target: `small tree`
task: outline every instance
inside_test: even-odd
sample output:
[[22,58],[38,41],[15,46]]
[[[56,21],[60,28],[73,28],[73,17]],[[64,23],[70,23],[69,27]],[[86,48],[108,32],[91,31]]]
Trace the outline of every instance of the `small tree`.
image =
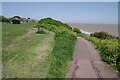
[[77,33],[81,33],[80,29],[76,28],[75,27],[73,31]]
[[10,23],[10,19],[3,16],[0,16],[0,22],[5,22]]
[[106,39],[115,38],[115,37],[107,33],[108,32],[100,31],[102,32],[97,32],[90,34],[90,36],[95,37],[101,39]]

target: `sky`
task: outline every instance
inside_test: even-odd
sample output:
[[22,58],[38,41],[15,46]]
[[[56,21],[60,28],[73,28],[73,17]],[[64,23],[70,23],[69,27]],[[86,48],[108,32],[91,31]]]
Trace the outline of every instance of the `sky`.
[[6,16],[7,17],[11,17],[17,15],[19,16],[28,18],[29,17],[34,19],[38,19],[38,20],[42,18],[49,17],[53,18],[54,19],[59,20],[63,22],[70,23],[68,22],[77,23],[96,23],[113,24],[117,24],[118,22],[118,3],[116,2],[2,2],[2,15]]
[[120,0],[0,0],[3,2],[118,2]]

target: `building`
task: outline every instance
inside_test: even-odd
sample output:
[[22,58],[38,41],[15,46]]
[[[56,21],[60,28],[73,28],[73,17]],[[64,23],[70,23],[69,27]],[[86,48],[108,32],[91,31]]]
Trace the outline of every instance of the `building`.
[[12,21],[13,24],[20,24],[21,20],[18,18],[13,18]]
[[27,19],[25,18],[21,18],[21,23],[26,23],[27,21]]

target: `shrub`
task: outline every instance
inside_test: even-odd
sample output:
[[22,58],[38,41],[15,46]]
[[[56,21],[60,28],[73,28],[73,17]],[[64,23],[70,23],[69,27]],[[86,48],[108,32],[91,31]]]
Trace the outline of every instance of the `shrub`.
[[70,30],[72,30],[72,27],[71,27],[65,23],[63,23],[61,22],[48,17],[48,18],[41,19],[38,23],[41,24],[47,24],[54,25],[58,27],[59,26],[63,26]]
[[114,38],[114,37],[106,32],[102,31],[101,32],[97,32],[90,34],[90,36],[95,37],[101,39],[105,39]]
[[80,29],[76,28],[75,27],[73,31],[77,33],[81,33]]
[[10,19],[3,16],[0,16],[0,22],[5,22],[10,23]]

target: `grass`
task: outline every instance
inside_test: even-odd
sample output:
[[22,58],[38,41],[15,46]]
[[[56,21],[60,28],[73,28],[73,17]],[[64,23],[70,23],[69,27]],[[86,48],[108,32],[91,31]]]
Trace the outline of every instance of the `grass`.
[[74,47],[76,40],[76,33],[75,33],[71,30],[70,26],[68,27],[62,23],[58,21],[52,19],[47,18],[43,19],[40,21],[39,21],[38,25],[44,26],[42,27],[44,28],[55,33],[54,41],[54,45],[53,49],[51,53],[48,57],[47,60],[48,58],[47,62],[50,63],[49,66],[49,71],[46,77],[47,78],[65,78],[67,74],[68,73],[70,68],[69,69],[69,64],[72,59],[74,48]]
[[2,76],[6,78],[44,78],[48,73],[49,65],[50,64],[46,63],[46,58],[52,50],[54,41],[54,33],[50,32],[46,30],[45,29],[45,34],[36,34],[37,29],[33,28],[33,26],[37,23],[33,23],[17,24],[7,24],[3,23],[3,56],[2,54],[3,60],[2,58],[3,64],[3,71]]
[[14,38],[19,37],[17,36],[23,35],[28,32],[29,29],[33,27],[36,23],[32,22],[31,23],[27,24],[29,23],[19,24],[14,24],[2,23],[2,24],[3,29],[2,27],[3,34],[2,32],[3,39],[2,37],[3,45],[4,47],[10,45]]
[[37,29],[32,29],[32,27],[34,27],[36,23],[22,24],[19,25],[15,24],[3,24],[3,56],[2,54],[3,60],[2,58],[3,64],[3,77],[8,78],[62,78],[66,77],[67,74],[69,70],[69,63],[71,60],[73,53],[75,43],[76,39],[76,33],[73,32],[70,26],[69,26],[58,21],[57,21],[50,19],[47,21],[50,23],[46,23],[47,18],[39,24],[43,26],[45,33],[43,34],[38,34],[36,33]]
[[55,41],[53,50],[50,56],[49,57],[49,61],[51,64],[50,63],[49,75],[48,73],[47,78],[65,78],[66,76],[66,74],[69,70],[69,63],[72,59],[74,47],[75,44],[74,44],[76,40],[76,38],[74,36],[62,34],[58,33],[60,34],[56,34],[55,37]]

